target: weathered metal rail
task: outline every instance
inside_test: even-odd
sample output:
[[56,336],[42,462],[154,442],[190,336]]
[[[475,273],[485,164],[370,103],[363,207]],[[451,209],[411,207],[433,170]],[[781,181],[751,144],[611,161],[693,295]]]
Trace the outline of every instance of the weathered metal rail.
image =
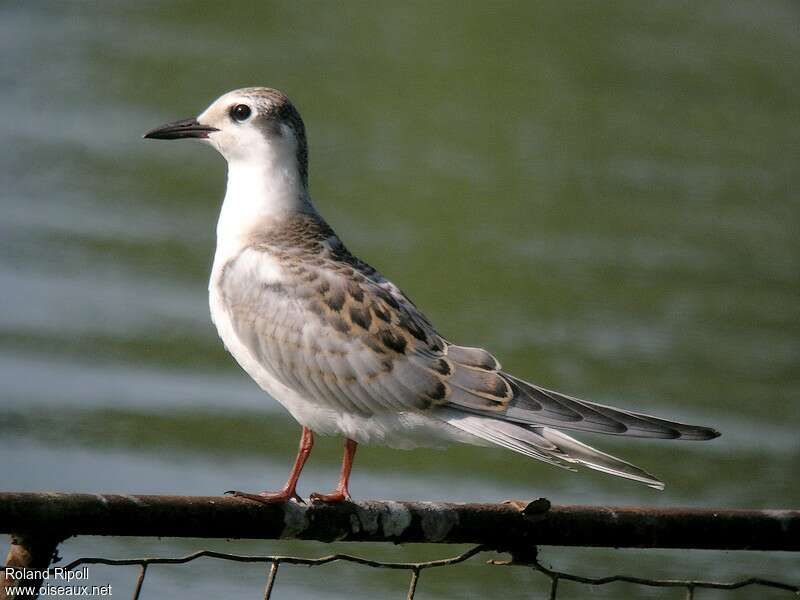
[[499,549],[514,549],[535,545],[743,550],[800,551],[800,510],[763,510],[552,505],[543,499],[527,503],[477,504],[422,502],[369,501],[335,504],[324,503],[264,505],[227,496],[174,496],[44,493],[0,493],[0,533],[14,533],[62,540],[75,535],[93,535],[267,539],[290,538],[306,540],[411,543],[476,543]]
[[[723,550],[800,551],[800,510],[765,510],[580,506],[553,506],[546,500],[492,504],[375,501],[335,504],[297,504],[264,505],[230,497],[41,493],[0,493],[0,532],[13,535],[6,565],[46,569],[59,542],[76,535],[143,536],[209,538],[294,539],[326,541],[478,544],[489,549],[511,552],[516,561],[535,556],[537,545],[631,548],[673,548]],[[5,586],[12,584],[0,571],[0,599],[6,598]]]

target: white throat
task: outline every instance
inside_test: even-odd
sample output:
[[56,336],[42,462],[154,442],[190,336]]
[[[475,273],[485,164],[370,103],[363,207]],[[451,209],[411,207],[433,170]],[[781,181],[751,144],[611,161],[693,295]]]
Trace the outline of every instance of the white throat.
[[310,199],[301,179],[294,154],[286,152],[278,154],[274,151],[257,157],[231,159],[228,163],[227,187],[217,226],[217,245],[215,257],[215,267],[220,260],[226,260],[246,246],[253,233],[273,222],[285,218],[295,212],[312,210]]

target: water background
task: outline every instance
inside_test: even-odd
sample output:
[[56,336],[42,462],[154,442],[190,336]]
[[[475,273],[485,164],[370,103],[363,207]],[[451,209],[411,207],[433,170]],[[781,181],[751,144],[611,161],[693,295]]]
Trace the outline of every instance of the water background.
[[[227,489],[261,490],[284,482],[300,430],[226,355],[207,314],[206,284],[225,172],[223,159],[196,144],[142,141],[141,132],[166,121],[198,114],[219,94],[249,84],[286,89],[304,115],[311,145],[311,192],[318,207],[352,249],[400,285],[449,339],[491,349],[509,370],[538,383],[596,401],[716,426],[724,437],[708,444],[582,437],[659,475],[668,485],[663,493],[595,473],[570,474],[501,450],[465,448],[404,452],[364,447],[358,455],[351,488],[358,498],[487,501],[545,496],[554,502],[782,508],[798,507],[800,356],[800,12],[793,2],[613,3],[514,2],[465,8],[459,3],[262,3],[259,7],[206,2],[7,2],[0,7],[0,178],[0,450],[3,490],[215,494]],[[545,549],[550,565],[592,576],[620,572],[667,577],[735,578],[753,575],[797,580],[798,558],[776,554]],[[62,545],[63,557],[173,555],[208,547],[238,552],[322,554],[337,550],[407,561],[449,555],[462,547],[324,545],[311,543],[79,538]],[[142,598],[260,597],[265,575],[260,568],[207,562],[151,569]],[[277,580],[281,598],[403,598],[407,575],[334,564],[317,570],[283,568]],[[418,598],[521,598],[544,593],[544,579],[525,570],[483,566],[482,560],[422,575]],[[301,480],[301,493],[329,489],[338,474],[340,441],[322,440]],[[564,598],[678,597],[624,586],[592,590],[563,585]],[[122,597],[133,589],[135,569],[93,567],[93,583],[113,583]],[[750,598],[748,590],[718,597]]]

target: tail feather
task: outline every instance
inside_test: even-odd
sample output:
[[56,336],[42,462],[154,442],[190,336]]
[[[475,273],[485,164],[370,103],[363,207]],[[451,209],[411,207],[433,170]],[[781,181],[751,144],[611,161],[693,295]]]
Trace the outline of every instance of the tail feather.
[[451,408],[443,408],[438,411],[437,415],[452,426],[496,445],[568,470],[575,471],[573,464],[579,464],[595,470],[643,483],[655,489],[663,490],[664,484],[659,479],[632,464],[597,450],[555,429],[548,427],[527,427],[514,423],[468,413]]
[[543,437],[557,445],[559,449],[577,462],[592,469],[624,478],[643,483],[655,489],[663,490],[665,486],[663,482],[651,474],[632,464],[591,447],[555,429],[545,427],[540,429]]
[[459,429],[489,442],[493,444],[565,469],[575,471],[569,464],[569,460],[560,456],[557,446],[536,432],[520,427],[515,424],[458,412],[451,409],[444,409],[438,413],[444,420]]
[[431,413],[451,425],[484,441],[569,470],[575,470],[573,465],[582,465],[595,470],[643,483],[656,489],[664,489],[664,484],[654,476],[630,463],[595,449],[563,433],[564,429],[626,436],[683,440],[710,440],[720,435],[716,429],[688,424],[582,400],[524,381],[502,370],[496,359],[482,349],[461,347],[448,344],[445,360],[438,362],[435,368],[423,361],[421,366],[444,376],[447,392],[443,403],[436,405]]

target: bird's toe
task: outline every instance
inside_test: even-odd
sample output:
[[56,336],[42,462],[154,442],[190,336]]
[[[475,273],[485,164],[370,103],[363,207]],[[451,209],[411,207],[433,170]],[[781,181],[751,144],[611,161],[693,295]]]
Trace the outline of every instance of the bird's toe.
[[349,502],[351,499],[349,493],[341,490],[338,490],[331,493],[326,494],[315,492],[310,495],[310,499],[312,502],[333,503]]
[[287,490],[282,490],[275,492],[265,491],[257,493],[248,493],[235,490],[230,490],[225,492],[226,495],[231,495],[236,498],[240,498],[264,504],[272,504],[285,503],[291,500],[295,500],[299,502],[304,503],[303,499],[293,491]]

